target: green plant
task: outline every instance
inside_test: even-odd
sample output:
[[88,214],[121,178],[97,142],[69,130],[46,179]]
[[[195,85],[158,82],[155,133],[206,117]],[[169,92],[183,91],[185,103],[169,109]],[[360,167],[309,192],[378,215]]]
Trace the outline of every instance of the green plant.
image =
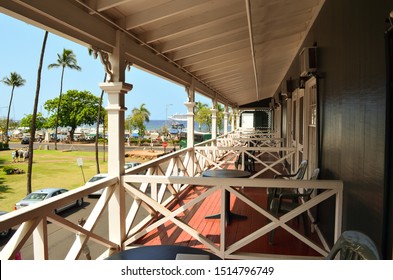
[[25,173],[24,170],[21,169],[13,166],[4,166],[2,167],[4,172],[8,175],[15,174],[21,174]]
[[0,142],[0,150],[9,150],[9,144],[7,143]]

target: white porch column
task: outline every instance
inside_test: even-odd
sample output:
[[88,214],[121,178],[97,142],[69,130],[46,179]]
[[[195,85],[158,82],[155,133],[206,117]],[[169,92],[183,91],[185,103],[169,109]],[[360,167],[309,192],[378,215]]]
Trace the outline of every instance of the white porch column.
[[195,101],[195,94],[194,81],[193,79],[189,87],[186,87],[187,97],[188,95],[188,101],[184,103],[187,108],[187,148],[195,146],[194,145],[194,108],[196,104]]
[[224,134],[225,136],[228,132],[228,115],[229,115],[228,111],[228,107],[229,106],[225,105],[224,110]]
[[[187,108],[187,148],[195,147],[193,146],[195,145],[194,138],[194,130],[195,132],[194,123],[194,109],[196,105],[195,99],[195,95],[194,80],[192,80],[190,87],[187,87],[186,89],[188,97],[188,101],[184,103]],[[193,150],[186,155],[189,157],[187,168],[188,175],[193,177],[195,173],[195,151]]]
[[112,82],[110,83],[100,83],[100,88],[108,94],[108,107],[106,108],[108,115],[108,171],[109,175],[118,176],[124,173],[125,152],[124,139],[124,134],[125,112],[127,108],[125,106],[125,94],[132,89],[132,85],[121,82]]
[[[106,83],[100,83],[100,88],[108,93],[108,107],[106,108],[108,115],[108,174],[114,176],[119,177],[124,174],[125,153],[124,134],[125,113],[126,109],[125,104],[125,94],[132,89],[132,85],[121,82],[110,82]],[[121,183],[109,202],[109,239],[120,245],[125,234],[125,222],[126,216],[124,210],[125,197],[123,185],[122,187]]]
[[211,111],[212,113],[212,139],[216,139],[217,137],[217,112],[218,110],[216,108],[216,100],[213,100],[213,103]]
[[233,109],[231,115],[232,116],[231,121],[231,131],[234,132],[235,130],[235,112]]
[[194,145],[194,108],[196,104],[195,102],[186,102],[184,103],[187,108],[187,148],[193,147]]
[[237,109],[236,114],[236,129],[239,129],[240,127],[240,113]]
[[[127,108],[125,106],[125,94],[132,89],[132,85],[125,83],[125,73],[126,67],[130,65],[126,60],[124,51],[126,38],[124,32],[118,31],[116,34],[116,47],[113,48],[113,53],[108,56],[101,51],[101,59],[109,76],[109,81],[104,83],[100,83],[100,88],[108,94],[108,105],[106,109],[108,114],[108,174],[117,177],[120,183],[121,176],[124,174],[125,152],[124,134],[125,128],[125,112]],[[109,201],[108,205],[109,229],[108,227],[109,239],[120,246],[125,237],[126,233],[125,227],[126,223],[125,200],[125,192],[123,184],[119,183],[115,188],[115,190]]]
[[[187,108],[187,148],[192,148],[194,145],[194,108],[196,103],[194,102],[186,102],[184,103]],[[189,159],[187,166],[187,171],[189,176],[193,177],[195,173],[195,168],[194,163],[195,153],[193,149],[191,152],[186,155],[190,158]]]

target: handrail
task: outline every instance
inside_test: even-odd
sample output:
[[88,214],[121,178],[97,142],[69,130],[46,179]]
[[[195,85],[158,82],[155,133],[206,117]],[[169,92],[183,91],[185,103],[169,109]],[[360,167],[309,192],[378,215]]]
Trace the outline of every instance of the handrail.
[[[235,253],[243,245],[279,226],[284,228],[323,255],[327,248],[319,248],[293,233],[286,227],[285,222],[293,213],[276,218],[230,186],[236,185],[253,188],[279,187],[284,188],[297,187],[329,189],[329,193],[324,191],[322,196],[316,196],[311,203],[319,203],[324,200],[326,196],[336,196],[336,211],[335,240],[340,235],[341,229],[342,181],[318,181],[314,182],[302,181],[300,186],[298,182],[264,179],[243,179],[233,178],[229,179],[207,178],[200,177],[203,171],[212,168],[225,168],[226,164],[234,163],[233,157],[242,156],[250,152],[283,154],[282,158],[278,155],[278,163],[291,153],[293,148],[279,147],[247,147],[239,144],[233,134],[225,137],[210,140],[199,144],[194,147],[173,152],[128,170],[129,174],[119,177],[111,177],[98,181],[91,186],[77,188],[55,198],[27,207],[0,216],[0,231],[13,227],[18,227],[16,231],[0,252],[0,259],[13,259],[15,255],[26,243],[28,239],[33,238],[34,259],[49,259],[49,247],[50,242],[47,230],[47,220],[60,228],[74,234],[79,232],[83,237],[81,242],[72,242],[69,252],[64,254],[66,259],[78,259],[83,247],[87,241],[97,243],[103,248],[103,252],[96,258],[101,259],[117,251],[121,250],[146,230],[146,224],[150,229],[162,221],[151,224],[153,216],[162,215],[164,220],[172,220],[181,228],[186,231],[214,252],[224,258],[254,258],[257,256]],[[257,211],[270,219],[272,223],[251,234],[247,237],[230,246],[226,246],[224,241],[219,247],[213,244],[194,229],[185,223],[175,218],[176,214],[168,208],[172,201],[178,199],[185,190],[195,185],[210,186],[208,191],[183,207],[189,207],[212,194],[213,190],[229,191],[245,202]],[[101,189],[105,189],[88,218],[83,228],[60,216],[54,214],[54,210],[60,206],[95,192]],[[125,216],[123,233],[108,221],[109,231],[113,231],[124,236],[120,240],[111,236],[107,237],[97,234],[94,230],[107,208],[109,215]],[[135,198],[127,210],[124,203],[117,204],[117,196],[122,193]],[[264,162],[259,156],[255,155],[256,163],[266,165],[264,169],[272,169],[271,163]],[[135,223],[135,218],[142,208],[147,212],[139,221]],[[223,226],[221,240],[225,240],[225,228]],[[310,201],[302,207],[311,207]],[[116,203],[109,203],[112,199]],[[268,256],[272,258],[277,256]]]
[[[151,178],[140,175],[126,175],[122,177],[122,182],[127,190],[131,192],[137,199],[142,201],[157,211],[156,215],[161,214],[163,218],[150,225],[141,232],[133,232],[128,236],[123,246],[127,246],[145,234],[166,222],[170,220],[222,258],[251,258],[245,254],[235,252],[258,238],[268,233],[278,227],[282,227],[297,238],[325,257],[328,253],[329,248],[320,246],[290,228],[286,223],[287,222],[303,212],[308,210],[331,197],[336,195],[336,214],[337,218],[335,226],[335,237],[336,239],[341,231],[341,205],[343,185],[342,181],[336,180],[325,180],[301,181],[273,179],[214,178],[198,177],[188,178],[177,176],[155,176]],[[180,213],[186,210],[193,205],[200,202],[217,190],[230,192],[264,216],[268,218],[271,222],[255,232],[251,233],[234,244],[227,246],[225,243],[225,224],[221,218],[221,241],[219,245],[213,244],[210,240],[195,229],[184,224],[175,217]],[[310,188],[324,190],[301,206],[290,212],[278,218],[274,216],[267,210],[258,205],[231,186],[239,186],[251,188],[267,188],[271,187],[290,188]],[[178,184],[199,185],[208,187],[208,191],[189,202],[181,208],[172,212],[153,199],[142,193],[132,186],[135,182],[146,183],[172,185]],[[262,255],[254,254],[252,258],[271,258],[272,256]],[[221,208],[221,217],[225,217],[224,210],[225,209]]]

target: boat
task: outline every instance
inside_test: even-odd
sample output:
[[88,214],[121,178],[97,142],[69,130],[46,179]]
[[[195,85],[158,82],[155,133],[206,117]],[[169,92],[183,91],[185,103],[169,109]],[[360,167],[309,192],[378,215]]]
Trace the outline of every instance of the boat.
[[131,136],[134,138],[138,138],[139,136],[139,130],[133,130]]
[[175,122],[173,123],[172,124],[170,130],[169,128],[169,133],[172,134],[177,134],[181,133],[184,129],[185,128],[183,124],[180,124]]
[[168,118],[172,120],[175,121],[187,121],[187,114],[179,114],[177,113],[173,115]]

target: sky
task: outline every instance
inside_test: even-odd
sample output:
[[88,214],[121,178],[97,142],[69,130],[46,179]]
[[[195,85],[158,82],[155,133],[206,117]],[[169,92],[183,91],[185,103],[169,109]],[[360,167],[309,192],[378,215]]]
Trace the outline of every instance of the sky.
[[[11,107],[10,118],[14,120],[21,120],[25,115],[32,114],[36,89],[37,77],[37,70],[45,31],[34,26],[0,13],[0,78],[9,77],[11,72],[18,72],[26,81],[25,85],[14,89],[14,96]],[[81,71],[66,68],[63,85],[63,93],[69,90],[89,91],[96,96],[100,96],[101,90],[98,85],[104,78],[104,68],[99,59],[89,55],[86,47],[49,32],[43,64],[38,112],[42,113],[45,118],[49,114],[44,108],[44,103],[48,100],[59,96],[61,72],[61,68],[54,68],[48,71],[48,65],[57,62],[57,54],[61,54],[64,48],[71,49],[74,53]],[[150,120],[163,120],[176,113],[183,114],[188,111],[184,104],[187,100],[187,95],[184,87],[133,67],[126,74],[126,82],[132,84],[133,88],[126,96],[127,117],[133,108],[138,107],[143,103],[150,112]],[[12,88],[0,82],[0,118],[6,117]],[[196,93],[196,100],[211,105],[211,100]],[[103,106],[107,106],[107,99],[105,95]]]

